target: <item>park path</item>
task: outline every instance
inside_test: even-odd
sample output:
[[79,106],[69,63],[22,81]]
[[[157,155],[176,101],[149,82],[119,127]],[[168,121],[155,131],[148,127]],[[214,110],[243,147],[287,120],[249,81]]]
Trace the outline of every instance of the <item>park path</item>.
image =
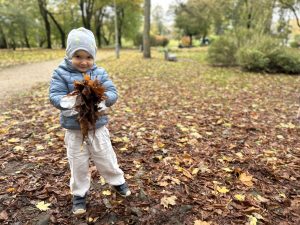
[[[62,58],[43,62],[32,63],[23,65],[19,65],[2,69],[0,71],[0,101],[4,100],[22,93],[29,90],[36,84],[41,83],[49,82],[51,78],[53,70],[55,69],[62,60]],[[98,54],[96,61],[102,60],[113,56],[113,51],[109,52],[105,52],[105,54]]]

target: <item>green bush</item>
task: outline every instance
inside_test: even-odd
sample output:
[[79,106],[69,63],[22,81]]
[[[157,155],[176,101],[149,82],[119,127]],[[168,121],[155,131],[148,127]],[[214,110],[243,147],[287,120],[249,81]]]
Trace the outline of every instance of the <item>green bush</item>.
[[208,60],[212,65],[221,66],[232,66],[237,65],[236,57],[237,47],[236,42],[235,42],[233,37],[229,36],[221,36],[221,37],[213,42],[208,50]]
[[293,49],[290,49],[286,47],[281,47],[279,50],[268,56],[270,60],[269,66],[268,71],[269,69],[269,72],[283,73],[292,74],[300,74],[300,56],[299,52]]
[[279,42],[275,39],[271,37],[264,35],[253,35],[248,41],[244,41],[244,46],[238,50],[237,57],[238,64],[244,69],[246,70],[259,72],[260,71],[269,71],[269,65],[271,61],[270,56],[275,55],[276,55],[276,53],[280,47]]
[[295,48],[299,48],[300,46],[299,42],[297,41],[293,41],[290,43],[290,47]]
[[245,48],[240,49],[237,54],[237,57],[239,65],[244,69],[251,71],[263,71],[267,68],[269,63],[269,59],[266,56],[266,54],[256,49],[252,49],[248,47],[243,47]]

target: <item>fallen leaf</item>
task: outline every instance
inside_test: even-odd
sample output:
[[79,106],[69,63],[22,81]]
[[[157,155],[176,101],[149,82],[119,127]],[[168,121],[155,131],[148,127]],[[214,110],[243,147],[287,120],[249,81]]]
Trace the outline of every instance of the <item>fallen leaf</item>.
[[13,150],[18,151],[23,151],[25,148],[21,146],[15,146],[13,149]]
[[256,225],[257,223],[257,218],[251,215],[247,217],[249,218],[249,219],[247,224],[250,225]]
[[11,143],[15,143],[20,142],[20,139],[18,138],[12,138],[7,140],[9,141],[7,142]]
[[37,205],[36,203],[36,207],[42,211],[47,211],[48,210],[50,205],[52,205],[50,203],[46,203],[43,201],[39,202]]
[[236,194],[235,196],[234,194],[234,198],[239,201],[244,201],[245,200],[245,196],[240,194]]
[[217,186],[217,191],[220,193],[226,193],[230,191],[224,186],[222,187]]
[[239,180],[244,184],[249,187],[252,187],[253,186],[252,177],[251,175],[247,175],[246,173],[241,173],[239,177]]
[[102,191],[102,194],[106,196],[107,196],[111,195],[111,191],[109,190],[106,190]]
[[8,219],[8,215],[6,211],[4,209],[0,214],[0,221],[4,221]]
[[185,176],[191,179],[193,179],[193,177],[188,170],[184,169],[183,168],[182,172]]
[[176,204],[175,199],[176,201],[177,197],[173,195],[174,196],[166,197],[168,196],[164,196],[161,200],[161,204],[165,207],[163,208],[168,208],[169,205],[174,205]]
[[200,220],[195,220],[194,223],[194,225],[210,225],[210,222],[208,222]]
[[199,171],[201,169],[197,168],[194,168],[192,171],[192,175],[196,175]]

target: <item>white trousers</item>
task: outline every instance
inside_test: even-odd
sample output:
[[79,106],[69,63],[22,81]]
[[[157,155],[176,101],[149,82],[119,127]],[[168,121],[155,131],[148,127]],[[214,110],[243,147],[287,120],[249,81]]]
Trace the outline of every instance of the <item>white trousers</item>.
[[114,186],[123,184],[125,182],[124,175],[123,171],[119,167],[117,160],[116,155],[112,147],[109,135],[109,130],[104,126],[96,130],[94,135],[93,131],[89,131],[88,137],[86,143],[82,144],[82,135],[80,130],[67,130],[65,134],[65,143],[67,150],[67,154],[68,160],[70,167],[71,173],[70,186],[72,194],[74,195],[83,197],[86,194],[90,187],[89,161],[90,157],[91,157],[99,173],[103,176],[107,183]]

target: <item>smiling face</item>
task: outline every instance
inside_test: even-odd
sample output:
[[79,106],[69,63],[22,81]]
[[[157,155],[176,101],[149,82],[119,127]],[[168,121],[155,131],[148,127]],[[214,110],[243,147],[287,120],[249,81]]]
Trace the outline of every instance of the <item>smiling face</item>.
[[90,69],[91,69],[94,63],[94,60],[92,56],[87,52],[83,50],[79,50],[74,53],[74,54],[71,61],[72,61],[72,66],[73,64],[74,68],[81,72],[86,72]]

